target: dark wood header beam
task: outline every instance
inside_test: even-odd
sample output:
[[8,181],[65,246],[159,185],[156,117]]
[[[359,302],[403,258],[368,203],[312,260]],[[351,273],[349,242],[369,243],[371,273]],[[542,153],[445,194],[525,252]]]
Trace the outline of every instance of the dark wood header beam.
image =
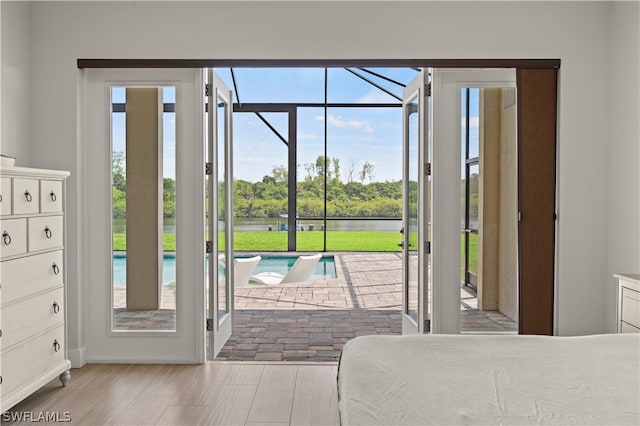
[[208,67],[261,68],[294,67],[318,68],[369,67],[408,67],[419,68],[423,67],[448,68],[560,68],[560,59],[348,59],[250,59],[112,59],[77,59],[77,65],[78,69],[95,68],[204,68]]

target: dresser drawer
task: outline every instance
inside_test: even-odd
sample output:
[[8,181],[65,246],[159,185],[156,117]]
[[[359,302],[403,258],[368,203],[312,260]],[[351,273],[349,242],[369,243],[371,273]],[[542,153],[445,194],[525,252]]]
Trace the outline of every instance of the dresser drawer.
[[41,180],[40,183],[40,213],[62,212],[63,201],[62,196],[62,181]]
[[13,214],[20,214],[39,213],[39,181],[35,179],[13,179],[12,199],[13,201]]
[[2,308],[2,342],[3,348],[8,348],[36,334],[40,331],[50,328],[55,325],[64,323],[64,289],[62,287],[32,298],[27,299],[9,306]]
[[2,282],[2,305],[5,306],[20,298],[51,288],[58,286],[63,284],[64,269],[63,260],[63,251],[59,250],[42,254],[5,261],[0,265],[0,282]]
[[24,385],[65,364],[64,325],[61,325],[23,344],[2,352],[2,391],[3,397],[9,397],[11,393]]
[[28,218],[28,248],[30,252],[54,248],[63,246],[63,216],[47,216],[45,217]]
[[4,219],[0,221],[0,229],[2,230],[2,234],[0,237],[0,256],[3,258],[9,256],[26,253],[27,249],[27,219]]
[[621,314],[621,320],[635,327],[640,328],[640,293],[630,289],[622,287]]
[[0,215],[10,215],[11,213],[12,194],[11,185],[11,178],[0,178]]

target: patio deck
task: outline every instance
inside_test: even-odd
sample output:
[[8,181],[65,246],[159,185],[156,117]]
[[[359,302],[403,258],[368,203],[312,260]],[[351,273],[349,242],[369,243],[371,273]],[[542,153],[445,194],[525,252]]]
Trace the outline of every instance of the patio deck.
[[[335,253],[337,278],[296,284],[284,284],[276,286],[253,286],[235,289],[235,318],[233,334],[218,356],[218,360],[268,361],[337,361],[344,343],[351,338],[362,335],[379,334],[401,334],[402,285],[401,280],[401,256],[396,253]],[[497,312],[477,310],[475,293],[461,287],[461,327],[463,332],[517,332],[517,323]],[[145,316],[144,312],[128,312],[120,309],[115,316],[116,327],[121,329],[139,325]],[[174,321],[173,310],[163,309],[146,315],[152,324],[158,325],[163,321]],[[175,295],[167,295],[167,300],[172,300]]]

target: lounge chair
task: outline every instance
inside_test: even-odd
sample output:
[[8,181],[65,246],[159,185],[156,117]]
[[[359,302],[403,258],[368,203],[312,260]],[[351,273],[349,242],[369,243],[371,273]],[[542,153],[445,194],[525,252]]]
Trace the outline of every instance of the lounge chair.
[[316,265],[321,258],[321,254],[317,254],[313,255],[303,255],[299,257],[285,276],[274,272],[265,272],[252,276],[249,280],[250,282],[265,285],[275,285],[287,283],[308,281]]
[[240,258],[234,259],[234,284],[235,288],[248,286],[250,278],[261,259],[261,256],[254,256],[256,257],[244,258]]

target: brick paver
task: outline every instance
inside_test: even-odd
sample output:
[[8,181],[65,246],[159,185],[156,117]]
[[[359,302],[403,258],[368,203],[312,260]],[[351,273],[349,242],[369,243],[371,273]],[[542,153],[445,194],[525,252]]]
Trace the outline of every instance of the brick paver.
[[[236,303],[235,320],[233,334],[216,359],[227,360],[326,361],[337,361],[344,343],[355,336],[378,334],[401,334],[402,278],[401,274],[402,266],[400,254],[392,253],[335,253],[337,279],[275,286],[254,286],[236,289],[235,299]],[[464,289],[461,294],[463,301],[461,316],[462,330],[513,331],[517,330],[514,322],[496,312],[483,312],[475,309],[475,295]]]
[[[217,358],[221,360],[273,361],[337,361],[344,343],[355,336],[378,334],[401,334],[402,280],[402,265],[400,255],[396,253],[335,253],[337,279],[269,286],[253,285],[235,290],[235,305],[233,334]],[[497,312],[477,311],[475,294],[462,288],[461,293],[461,325],[463,331],[517,331],[517,324]],[[144,327],[145,312],[132,313],[119,308],[115,315],[116,327],[120,329]],[[149,312],[147,320],[157,328],[164,317],[167,324],[175,324],[175,309]]]

